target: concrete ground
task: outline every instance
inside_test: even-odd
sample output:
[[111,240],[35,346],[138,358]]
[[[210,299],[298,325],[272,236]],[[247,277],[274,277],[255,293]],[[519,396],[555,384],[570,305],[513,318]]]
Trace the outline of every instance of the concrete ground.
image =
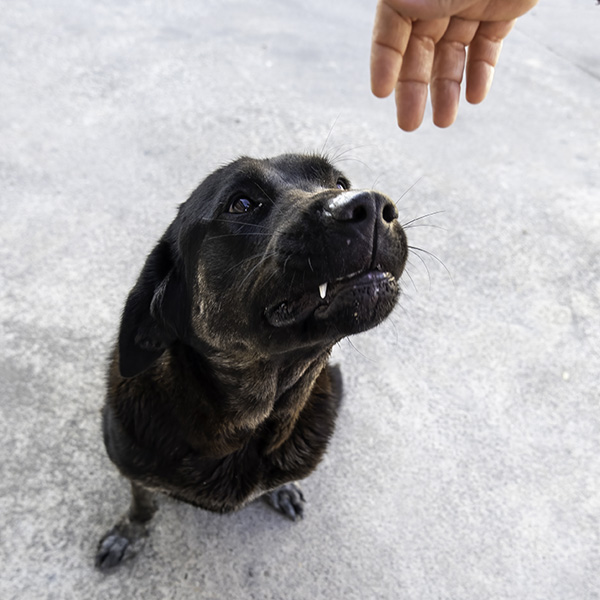
[[[0,0],[0,396],[0,599],[230,599],[593,600],[600,596],[600,8],[593,0],[546,0],[520,21],[506,43],[489,99],[479,107],[462,106],[456,125],[444,131],[428,123],[411,135],[396,129],[393,102],[377,100],[369,92],[368,58],[374,1],[302,2],[207,0],[196,2],[45,0]],[[309,503],[304,521],[293,525],[259,502],[231,516],[216,516],[165,498],[143,554],[110,577],[93,570],[97,539],[126,507],[129,492],[103,451],[99,423],[106,355],[115,336],[122,305],[147,253],[196,183],[215,167],[243,153],[260,156],[324,148],[359,187],[375,186],[398,200],[403,222],[434,212],[407,231],[414,247],[399,308],[384,326],[340,344],[334,354],[345,373],[347,394],[335,437],[323,465],[303,484]]]

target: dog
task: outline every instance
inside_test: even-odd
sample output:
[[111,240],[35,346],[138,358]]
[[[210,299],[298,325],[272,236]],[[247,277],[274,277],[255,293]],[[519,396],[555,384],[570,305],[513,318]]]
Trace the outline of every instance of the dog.
[[128,513],[99,541],[95,565],[109,571],[140,550],[156,508],[157,491],[202,508],[223,513],[237,509],[262,495],[277,509],[295,521],[303,516],[304,497],[297,483],[316,469],[333,432],[341,396],[341,378],[338,368],[327,363],[333,345],[343,338],[377,326],[390,314],[399,296],[399,280],[407,260],[408,245],[394,202],[377,191],[352,189],[349,180],[322,155],[285,154],[269,159],[241,158],[211,173],[179,208],[176,217],[150,254],[124,306],[118,338],[109,363],[106,400],[102,412],[103,437],[108,456],[130,483],[133,497]]

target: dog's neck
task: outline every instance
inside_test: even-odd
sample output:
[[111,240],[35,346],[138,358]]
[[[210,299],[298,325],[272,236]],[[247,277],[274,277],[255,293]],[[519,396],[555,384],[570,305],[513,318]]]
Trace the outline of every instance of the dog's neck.
[[[267,358],[259,355],[237,351],[226,351],[211,349],[196,349],[186,346],[183,352],[187,363],[192,363],[204,382],[209,377],[214,388],[210,394],[222,410],[227,413],[233,423],[240,427],[255,428],[271,416],[275,416],[279,419],[299,413],[310,395],[315,382],[320,373],[327,363],[332,347],[305,349],[299,350]],[[175,351],[181,360],[182,348]]]

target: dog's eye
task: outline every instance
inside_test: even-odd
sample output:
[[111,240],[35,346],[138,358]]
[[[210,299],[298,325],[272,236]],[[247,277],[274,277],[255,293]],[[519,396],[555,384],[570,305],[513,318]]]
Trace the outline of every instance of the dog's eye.
[[341,190],[346,190],[349,188],[348,184],[345,180],[341,179],[338,179],[336,182],[336,188],[337,188]]
[[228,213],[238,214],[247,213],[257,209],[263,204],[244,197],[240,197],[233,200],[230,204],[228,208]]

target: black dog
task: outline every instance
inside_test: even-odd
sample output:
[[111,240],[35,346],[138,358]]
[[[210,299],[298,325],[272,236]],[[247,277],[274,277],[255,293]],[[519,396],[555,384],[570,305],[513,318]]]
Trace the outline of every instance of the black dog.
[[110,458],[131,482],[133,498],[129,512],[100,542],[96,561],[103,570],[114,566],[136,550],[156,509],[154,493],[159,491],[208,510],[228,512],[265,493],[273,505],[292,518],[302,517],[303,498],[294,481],[304,478],[316,468],[332,435],[341,392],[339,373],[327,365],[332,345],[346,336],[375,327],[390,313],[396,302],[407,253],[406,238],[392,201],[376,191],[351,191],[349,181],[323,157],[310,155],[284,155],[269,160],[242,158],[210,175],[180,208],[178,214],[150,255],[125,305],[118,341],[112,356],[103,419],[104,441]]

